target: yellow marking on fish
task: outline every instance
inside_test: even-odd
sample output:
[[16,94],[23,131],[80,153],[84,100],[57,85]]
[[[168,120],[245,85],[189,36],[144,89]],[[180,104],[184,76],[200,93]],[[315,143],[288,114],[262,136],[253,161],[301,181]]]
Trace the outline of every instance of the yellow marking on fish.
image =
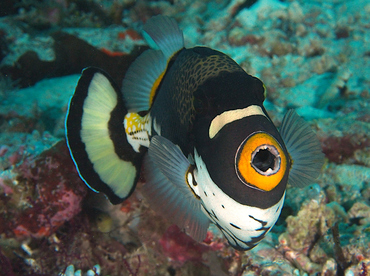
[[139,152],[139,147],[142,146],[149,147],[149,142],[150,144],[149,138],[151,134],[151,121],[149,113],[143,117],[136,113],[132,112],[133,113],[127,113],[124,120],[124,126],[128,142],[129,142],[135,151]]
[[153,103],[153,101],[159,86],[167,69],[167,67],[160,75],[156,80],[153,85],[150,93],[149,102],[149,106],[151,107]]

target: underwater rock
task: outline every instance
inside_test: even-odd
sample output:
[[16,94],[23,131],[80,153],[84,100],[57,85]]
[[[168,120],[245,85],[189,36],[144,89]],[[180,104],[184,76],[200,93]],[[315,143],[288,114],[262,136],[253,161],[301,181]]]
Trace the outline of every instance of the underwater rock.
[[[297,269],[291,263],[282,253],[273,246],[271,242],[264,240],[258,246],[254,248],[250,251],[240,256],[241,260],[239,271],[243,271],[243,275],[257,276],[262,275],[269,275],[267,276],[279,275],[283,276],[294,275]],[[239,275],[241,274],[234,273],[231,275]]]
[[369,137],[361,134],[356,134],[352,135],[347,135],[340,137],[331,136],[324,138],[323,143],[323,152],[328,159],[332,162],[339,164],[346,162],[355,162],[354,158],[353,158],[356,152],[361,150],[370,146],[370,141]]
[[[4,104],[0,111],[0,117],[5,121],[2,126],[3,132],[2,137],[16,132],[18,136],[22,132],[29,133],[39,132],[46,136],[46,132],[49,132],[49,136],[55,137],[64,138],[64,127],[65,113],[67,109],[67,104],[73,92],[79,76],[78,74],[50,79],[45,79],[35,84],[35,86],[19,89],[12,93],[6,93],[3,98]],[[44,141],[48,138],[43,136]],[[25,102],[31,103],[24,105]],[[18,107],[22,105],[23,109]]]
[[334,259],[328,259],[325,263],[322,269],[322,275],[329,276],[335,276],[337,271],[337,265]]
[[43,79],[74,74],[79,74],[85,68],[89,66],[96,66],[108,72],[120,87],[124,75],[129,66],[141,52],[147,49],[147,47],[136,47],[130,55],[122,53],[122,55],[116,55],[102,51],[94,47],[73,35],[61,32],[53,32],[55,59],[52,61],[42,61],[34,51],[28,51],[19,58],[14,66],[7,65],[0,68],[0,73],[9,76],[22,87],[30,86]]
[[17,1],[13,8],[15,10],[12,19],[23,23],[23,27],[29,31],[43,31],[54,27],[103,27],[115,23],[119,23],[120,17],[115,13],[128,6],[122,0],[114,4],[106,3],[102,4],[99,2],[91,0],[50,0],[48,1]]
[[18,7],[17,7],[21,1],[22,0],[2,0],[0,3],[0,17],[6,16],[17,13],[18,11]]
[[325,234],[335,222],[335,214],[333,210],[325,204],[325,198],[321,198],[320,202],[314,199],[303,205],[296,216],[290,216],[286,218],[287,226],[287,231],[279,237],[280,243],[288,246],[294,250],[303,252],[306,251],[314,245],[319,237]]
[[355,202],[362,198],[361,191],[367,188],[368,184],[370,180],[370,172],[369,168],[363,166],[355,165],[349,165],[345,164],[337,165],[330,163],[324,170],[324,174],[322,177],[328,187],[327,189],[329,198],[338,202],[342,204],[344,197],[347,202]]
[[349,79],[352,75],[352,72],[347,68],[339,70],[340,71],[336,73],[335,77],[330,85],[322,94],[318,103],[318,108],[322,108],[328,104],[333,100],[338,97],[339,94],[346,89],[346,84]]
[[[75,272],[75,268],[74,265],[69,265],[64,271],[57,275],[60,276],[70,276],[81,275],[81,270],[76,270]],[[96,276],[100,275],[101,269],[99,265],[93,265],[95,266],[91,269],[87,271],[86,275],[89,276]]]
[[7,42],[5,36],[5,32],[6,31],[0,30],[0,63],[6,55],[8,51],[8,47]]
[[370,225],[370,206],[363,202],[356,202],[351,208],[348,212],[349,217],[353,219],[354,218],[355,218],[359,219],[359,223],[362,225]]
[[[85,272],[98,262],[101,268],[101,275],[307,275],[333,275],[370,275],[370,239],[369,230],[370,168],[369,57],[369,19],[370,5],[368,0],[288,1],[267,0],[197,1],[141,1],[127,0],[111,1],[89,0],[16,1],[2,0],[0,6],[0,60],[3,56],[0,72],[11,75],[23,87],[36,84],[33,90],[16,90],[17,82],[0,74],[1,123],[0,146],[0,271],[6,275],[56,275],[71,264]],[[157,13],[175,17],[183,28],[187,45],[207,45],[227,53],[237,61],[248,73],[261,77],[267,88],[266,109],[271,109],[271,120],[280,123],[285,109],[298,107],[297,112],[306,119],[317,132],[328,161],[315,185],[303,189],[289,188],[284,209],[278,223],[259,246],[250,251],[240,253],[230,248],[211,226],[211,236],[203,246],[215,249],[199,254],[192,251],[182,253],[187,244],[168,234],[168,224],[152,212],[140,195],[140,188],[128,201],[114,209],[98,209],[105,214],[88,211],[96,202],[94,196],[84,197],[80,187],[84,187],[67,159],[56,157],[56,153],[45,156],[39,154],[64,135],[64,115],[71,87],[77,76],[58,78],[53,77],[80,73],[85,66],[93,65],[105,68],[120,86],[125,70],[135,57],[135,52],[145,48],[138,47],[129,55],[131,46],[141,44],[137,31],[146,20]],[[59,213],[66,221],[69,198],[93,200],[86,206],[72,205],[75,211],[82,209],[80,213],[58,227],[55,214]],[[345,262],[350,262],[350,266],[341,272],[334,250],[333,235],[329,228],[338,219],[339,243]],[[35,217],[36,210],[40,210],[40,217],[52,220],[56,231],[47,230],[48,222],[27,217]],[[13,229],[20,225],[20,219],[31,234],[14,235]],[[160,240],[168,245],[175,240],[175,245],[164,252]],[[52,202],[41,202],[44,191]],[[68,4],[67,9],[55,7],[55,3]],[[74,196],[62,198],[73,189]],[[42,9],[33,9],[34,4],[43,5]],[[35,95],[38,89],[49,92]],[[56,197],[64,200],[59,204],[55,201]],[[189,258],[183,263],[174,260]],[[19,58],[27,49],[32,51]],[[120,26],[105,26],[113,22]],[[55,150],[65,151],[64,146]],[[62,164],[56,169],[55,162]],[[42,82],[37,81],[52,77]]]
[[4,233],[8,236],[41,238],[52,234],[64,223],[70,220],[81,211],[81,203],[87,191],[85,186],[76,174],[76,171],[72,161],[69,156],[68,150],[64,141],[60,141],[51,148],[43,152],[39,155],[26,157],[14,170],[15,175],[13,183],[8,181],[4,184],[13,191],[10,193],[0,195],[2,199],[1,203],[0,232]]
[[205,245],[199,243],[195,241],[179,229],[176,225],[171,225],[167,230],[159,242],[165,255],[166,255],[175,261],[183,264],[187,261],[195,261],[202,262],[202,254],[210,250],[210,248]]
[[260,46],[263,42],[265,40],[264,37],[258,36],[252,34],[248,34],[247,30],[244,29],[240,27],[235,27],[229,32],[228,37],[229,42],[231,45],[240,46],[248,44]]
[[[35,156],[40,154],[41,152],[50,148],[59,140],[46,131],[42,135],[38,130],[33,130],[31,134],[20,132],[26,127],[16,125],[14,132],[10,131],[7,126],[3,125],[4,133],[0,133],[1,146],[0,147],[0,180],[2,183],[15,181],[14,178],[15,173],[12,169],[21,162],[30,156]],[[33,127],[32,123],[30,127]]]

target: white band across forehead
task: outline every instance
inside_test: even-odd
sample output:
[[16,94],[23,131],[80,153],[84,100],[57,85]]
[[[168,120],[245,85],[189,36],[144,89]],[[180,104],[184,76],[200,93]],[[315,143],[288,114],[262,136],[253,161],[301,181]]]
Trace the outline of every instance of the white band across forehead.
[[246,117],[254,115],[261,115],[266,116],[262,110],[260,106],[255,105],[251,105],[243,109],[239,109],[226,111],[219,115],[214,118],[211,123],[209,130],[209,135],[210,139],[214,138],[214,137],[225,125],[237,120],[239,120]]

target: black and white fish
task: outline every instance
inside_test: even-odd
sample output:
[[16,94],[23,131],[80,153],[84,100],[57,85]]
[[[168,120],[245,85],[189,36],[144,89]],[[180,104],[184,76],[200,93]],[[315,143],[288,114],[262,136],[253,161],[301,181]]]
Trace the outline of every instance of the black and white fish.
[[87,68],[83,72],[70,103],[66,123],[67,140],[71,155],[82,179],[94,191],[105,193],[114,205],[128,198],[133,191],[140,175],[142,166],[146,183],[142,191],[153,208],[200,242],[204,239],[210,222],[214,223],[222,232],[233,247],[240,250],[252,249],[269,231],[278,219],[283,205],[287,184],[302,186],[312,182],[319,174],[323,161],[320,145],[312,130],[294,111],[288,111],[284,119],[279,133],[264,108],[265,86],[259,79],[248,74],[233,60],[221,52],[204,47],[185,48],[183,34],[175,20],[164,16],[157,16],[150,19],[144,27],[145,38],[157,48],[147,50],[131,65],[123,81],[121,93],[106,72],[96,68]]

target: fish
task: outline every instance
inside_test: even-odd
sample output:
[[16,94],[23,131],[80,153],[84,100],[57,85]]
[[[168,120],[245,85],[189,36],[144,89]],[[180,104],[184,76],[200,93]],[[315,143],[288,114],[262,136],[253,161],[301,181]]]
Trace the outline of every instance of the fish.
[[142,53],[131,65],[124,76],[121,91],[109,75],[99,68],[91,67],[84,69],[69,103],[66,119],[66,139],[69,150],[80,177],[93,191],[104,193],[112,204],[119,204],[131,195],[141,177],[145,182],[141,191],[153,210],[178,226],[199,243],[205,239],[210,222],[216,225],[233,248],[243,251],[255,247],[266,235],[276,223],[283,207],[287,186],[303,187],[313,182],[319,175],[324,159],[319,141],[310,126],[293,110],[288,111],[282,121],[280,130],[274,125],[263,104],[266,97],[266,87],[260,79],[249,74],[231,58],[222,52],[203,46],[185,48],[183,33],[175,19],[160,15],[149,19],[143,27],[143,36],[151,48]]

